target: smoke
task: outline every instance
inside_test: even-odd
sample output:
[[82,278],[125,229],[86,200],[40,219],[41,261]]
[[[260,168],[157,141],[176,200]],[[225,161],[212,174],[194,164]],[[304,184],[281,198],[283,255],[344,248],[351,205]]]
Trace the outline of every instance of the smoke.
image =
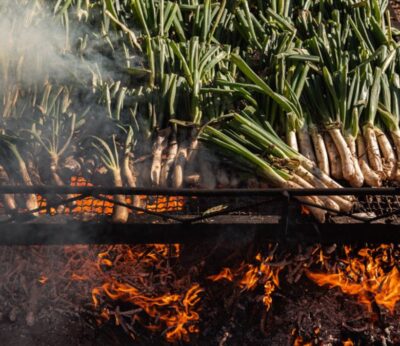
[[[51,18],[47,12],[47,10],[42,8],[37,4],[33,6],[24,6],[19,2],[6,1],[0,9],[0,29],[2,33],[0,37],[0,58],[2,77],[3,83],[16,83],[26,86],[40,82],[51,76],[57,79],[61,79],[65,78],[67,71],[78,66],[78,62],[66,53],[66,37],[62,27],[56,24]],[[42,11],[39,16],[38,11]]]
[[126,65],[124,57],[118,52],[112,50],[113,41],[120,39],[117,34],[107,34],[107,41],[98,37],[91,39],[91,31],[88,25],[82,22],[70,21],[68,25],[62,17],[53,13],[50,8],[38,1],[10,0],[2,0],[0,6],[0,86],[2,93],[12,85],[18,84],[19,87],[27,87],[45,82],[49,79],[61,84],[67,84],[75,82],[84,83],[92,82],[100,79],[117,79],[122,77],[120,71],[122,66]]

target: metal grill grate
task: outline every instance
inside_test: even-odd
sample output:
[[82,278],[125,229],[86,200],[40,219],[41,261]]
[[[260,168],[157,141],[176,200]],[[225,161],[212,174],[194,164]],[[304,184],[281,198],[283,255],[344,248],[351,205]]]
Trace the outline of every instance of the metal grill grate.
[[[209,222],[231,217],[230,222],[251,223],[255,221],[262,223],[276,223],[284,219],[288,222],[302,223],[313,222],[312,218],[307,211],[307,206],[301,206],[294,197],[298,195],[329,195],[349,193],[358,195],[358,200],[351,213],[332,213],[328,221],[332,223],[355,222],[383,222],[399,223],[400,199],[396,188],[370,189],[338,189],[329,190],[319,189],[287,190],[274,189],[264,190],[217,190],[213,191],[191,190],[133,189],[95,187],[82,177],[73,177],[70,187],[32,187],[38,198],[39,204],[38,210],[30,212],[22,209],[10,213],[0,206],[0,213],[3,217],[2,222],[21,220],[35,212],[47,217],[58,216],[68,216],[77,221],[87,221],[100,222],[110,218],[116,203],[129,209],[129,222],[147,222],[151,223],[157,220],[161,222]],[[24,205],[22,197],[28,187],[0,187],[0,194],[13,193],[20,201],[19,205]],[[113,195],[125,194],[125,202],[115,202]],[[136,196],[134,200],[132,193]]]
[[364,213],[368,215],[372,218],[378,218],[384,216],[386,216],[379,221],[384,222],[398,223],[400,222],[399,218],[400,200],[399,196],[396,195],[392,196],[384,196],[386,195],[378,196],[367,195],[360,198],[355,208],[354,212],[359,213]]

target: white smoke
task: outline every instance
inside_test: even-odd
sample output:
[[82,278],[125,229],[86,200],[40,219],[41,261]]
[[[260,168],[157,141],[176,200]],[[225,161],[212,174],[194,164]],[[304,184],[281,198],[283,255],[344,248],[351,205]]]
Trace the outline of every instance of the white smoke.
[[5,1],[0,8],[0,60],[3,83],[11,83],[15,82],[24,85],[40,82],[50,76],[57,78],[61,78],[66,76],[67,71],[72,71],[75,67],[79,66],[78,61],[67,54],[66,37],[65,29],[55,21],[46,8],[34,1],[30,4],[19,1]]
[[[99,42],[106,42],[99,38],[91,40],[89,28],[84,23],[73,20],[67,26],[62,17],[54,14],[48,4],[52,1],[26,0],[0,0],[0,77],[1,81],[0,88],[16,83],[20,86],[27,86],[45,82],[49,77],[59,83],[66,83],[76,80],[80,82],[87,81],[95,75],[105,78],[120,78],[117,70],[126,64],[124,58],[113,52],[115,56],[107,56],[102,49],[99,49]],[[86,42],[84,53],[77,49],[81,42]],[[110,32],[107,37],[110,43],[119,37],[111,37]]]

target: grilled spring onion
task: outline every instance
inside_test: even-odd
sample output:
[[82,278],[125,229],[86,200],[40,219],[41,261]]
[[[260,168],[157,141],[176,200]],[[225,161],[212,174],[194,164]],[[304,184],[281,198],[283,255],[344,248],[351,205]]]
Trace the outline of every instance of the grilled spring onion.
[[184,172],[187,159],[188,153],[187,143],[181,143],[179,146],[178,151],[176,157],[174,169],[173,174],[173,179],[172,186],[175,188],[180,188],[183,186],[184,180]]
[[398,163],[400,159],[400,152],[399,141],[400,135],[399,116],[400,79],[398,73],[394,73],[388,78],[386,74],[382,75],[382,86],[381,101],[378,106],[378,111],[381,121],[389,131],[396,149],[397,157],[387,136],[380,128],[375,128],[375,131],[382,154],[384,159],[383,164],[386,176],[393,180],[400,180],[400,172],[398,167]]
[[217,184],[217,178],[210,161],[209,156],[203,145],[200,145],[199,152],[199,163],[200,179],[200,183],[201,187],[208,189],[212,189],[216,188]]
[[[110,148],[109,144],[102,139],[98,137],[93,137],[94,142],[92,144],[97,151],[102,161],[107,168],[112,174],[114,187],[122,187],[123,183],[120,166],[119,164],[118,153],[115,136],[116,135],[112,135],[113,149]],[[126,207],[116,204],[113,210],[112,221],[116,223],[126,223],[129,215],[129,211]],[[126,203],[125,196],[123,195],[115,195],[114,197],[116,202],[121,203]]]
[[[235,155],[240,156],[241,161],[246,163],[255,170],[260,177],[264,178],[267,182],[272,184],[277,187],[286,188],[301,188],[299,184],[292,180],[293,177],[285,171],[272,166],[266,161],[256,155],[230,137],[220,131],[206,125],[201,136],[202,139],[219,147],[221,151],[227,152],[231,155]],[[314,207],[310,207],[311,212],[319,222],[325,222],[326,211]],[[315,197],[307,197],[309,196],[297,198],[301,201],[322,206],[324,205],[322,201]]]
[[330,164],[330,172],[332,177],[339,180],[343,178],[343,174],[342,167],[339,154],[335,145],[330,135],[326,132],[324,135],[324,142],[326,146]]
[[[263,155],[264,160],[268,165],[270,169],[266,171],[270,174],[263,177],[271,184],[282,187],[284,184],[281,180],[277,180],[273,173],[277,173],[285,178],[285,182],[290,181],[301,186],[310,186],[303,183],[302,179],[312,186],[323,187],[330,185],[336,187],[341,187],[318,169],[314,163],[289,147],[275,134],[272,128],[268,131],[264,129],[244,115],[234,114],[232,121],[227,124],[227,130],[222,134],[226,140],[231,139],[240,145],[248,151],[246,155],[249,153],[259,158],[257,155]],[[345,198],[341,197],[335,197],[335,199],[329,198],[334,202],[329,202],[325,203],[318,198],[327,208],[337,209],[336,204],[342,210],[347,210],[351,209],[352,203]],[[289,173],[281,175],[283,169]],[[238,136],[232,136],[232,132],[236,132]],[[205,140],[210,140],[210,134]],[[240,158],[236,158],[236,161],[240,162]],[[250,143],[250,146],[245,144]]]
[[162,165],[160,180],[160,186],[165,187],[168,185],[168,180],[174,164],[178,151],[178,145],[176,135],[176,133],[174,132],[171,139],[169,143],[168,154],[167,159],[163,166]]
[[[44,123],[43,129],[38,129],[35,122],[30,132],[35,140],[37,141],[47,154],[50,160],[50,170],[52,183],[59,187],[65,185],[60,175],[60,169],[59,165],[60,159],[70,147],[76,128],[76,114],[73,112],[69,112],[68,108],[71,102],[69,92],[67,88],[61,87],[54,95],[50,95],[51,85],[46,86],[49,90],[50,99],[43,100],[40,106],[42,110],[42,117],[41,122]],[[61,204],[57,209],[58,212],[62,212],[65,206]],[[66,198],[71,198],[75,196],[70,194]]]
[[374,74],[372,86],[370,94],[368,112],[366,121],[363,127],[363,134],[366,147],[368,160],[370,164],[372,169],[382,178],[386,178],[383,168],[383,165],[378,142],[375,131],[375,119],[378,107],[379,97],[381,86],[381,78],[382,72],[381,68],[377,67]]
[[153,148],[153,159],[151,169],[151,174],[150,172],[152,184],[155,186],[159,186],[160,182],[162,162],[162,155],[163,151],[167,148],[168,143],[168,139],[170,132],[170,128],[169,128],[159,131],[156,141]]
[[382,181],[380,175],[376,173],[376,172],[372,170],[368,163],[367,151],[366,150],[363,135],[359,134],[356,141],[357,145],[357,150],[359,159],[358,160],[361,169],[366,183],[370,186],[373,187],[379,187],[382,185]]
[[[14,211],[17,209],[17,205],[15,200],[15,196],[11,194],[4,194],[2,197],[5,208],[10,211]],[[9,177],[4,167],[0,166],[0,184],[3,185],[10,185],[10,182]]]
[[325,143],[323,136],[316,126],[312,124],[309,128],[311,137],[313,144],[315,152],[316,159],[319,169],[323,172],[328,175],[330,174],[329,162],[329,158]]
[[[295,151],[291,148],[278,137],[271,127],[267,131],[245,117],[236,113],[234,116],[235,121],[241,124],[239,127],[235,125],[241,132],[242,135],[247,135],[252,141],[252,143],[257,143],[261,150],[260,153],[264,153],[267,152],[281,160],[289,160],[289,164],[292,161],[301,163],[298,165],[290,165],[286,167],[290,169],[296,174],[302,177],[305,177],[308,182],[317,187],[327,187],[340,188],[341,186],[320,170],[315,163]],[[353,197],[343,197],[351,202]],[[339,196],[338,200],[342,200],[344,198]],[[347,203],[343,203],[347,206],[344,208],[348,209]]]
[[[25,162],[16,144],[12,142],[12,139],[9,139],[4,136],[0,139],[2,147],[2,152],[5,148],[5,152],[2,153],[3,159],[4,157],[8,161],[10,170],[8,174],[15,172],[15,168],[23,184],[27,186],[33,186],[32,181],[30,176]],[[25,197],[25,204],[26,208],[30,211],[37,210],[39,206],[35,194],[27,194]],[[39,216],[38,211],[31,214],[34,216]]]
[[[131,126],[129,126],[126,137],[125,143],[124,145],[123,162],[121,170],[122,175],[126,182],[128,186],[132,188],[136,188],[137,186],[136,172],[134,171],[134,167],[132,161],[134,142],[134,135],[133,130]],[[132,195],[132,205],[136,207],[140,207],[140,199],[138,195]]]

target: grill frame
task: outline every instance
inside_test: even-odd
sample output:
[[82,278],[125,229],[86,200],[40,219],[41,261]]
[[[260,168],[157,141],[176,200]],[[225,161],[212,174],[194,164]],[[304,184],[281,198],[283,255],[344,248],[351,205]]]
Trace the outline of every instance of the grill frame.
[[[150,242],[173,243],[198,241],[204,238],[225,236],[233,233],[243,238],[250,236],[261,240],[328,243],[335,242],[400,242],[400,222],[397,217],[400,213],[400,187],[366,188],[312,189],[226,189],[209,190],[189,189],[133,188],[119,188],[92,186],[0,186],[0,194],[22,194],[33,193],[46,196],[77,195],[73,200],[79,200],[89,197],[110,202],[113,195],[130,195],[161,196],[212,201],[214,207],[205,212],[203,208],[189,215],[183,211],[165,213],[138,208],[128,204],[118,203],[143,214],[141,218],[135,214],[127,224],[112,224],[109,218],[102,217],[86,221],[64,215],[32,217],[30,213],[38,211],[20,211],[12,215],[4,215],[0,222],[0,244],[84,244],[143,243]],[[372,205],[381,210],[374,218],[346,213],[335,214],[324,224],[318,224],[312,217],[300,215],[300,206],[295,196],[318,196],[341,195],[353,195],[359,198],[358,211],[369,212]],[[58,198],[57,202],[40,208],[40,210],[53,208],[71,202],[71,198]],[[255,208],[264,208],[264,213],[251,211]],[[236,201],[229,204],[227,201]],[[215,208],[217,202],[221,203]],[[219,206],[224,205],[225,209]]]

